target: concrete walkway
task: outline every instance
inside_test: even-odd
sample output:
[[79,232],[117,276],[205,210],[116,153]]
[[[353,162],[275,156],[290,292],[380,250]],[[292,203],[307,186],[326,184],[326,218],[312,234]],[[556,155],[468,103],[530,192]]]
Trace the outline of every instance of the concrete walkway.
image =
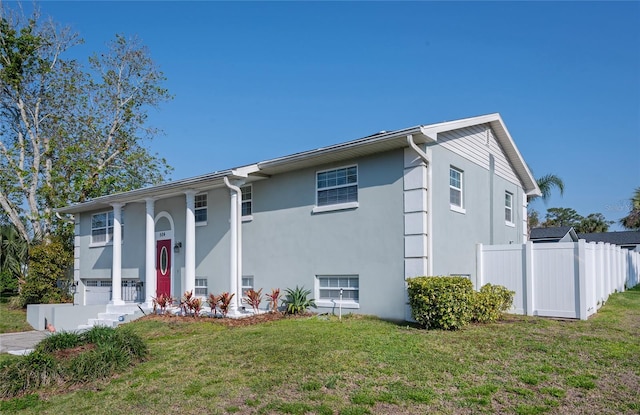
[[0,353],[23,354],[27,351],[32,349],[39,342],[47,336],[47,332],[43,331],[30,331],[28,332],[8,333],[0,334]]

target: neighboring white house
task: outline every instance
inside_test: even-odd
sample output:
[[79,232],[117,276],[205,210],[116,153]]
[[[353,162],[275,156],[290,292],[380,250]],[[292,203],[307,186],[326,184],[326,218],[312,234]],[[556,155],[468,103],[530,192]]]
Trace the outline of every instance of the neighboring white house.
[[488,115],[386,132],[335,145],[151,187],[106,196],[60,209],[58,213],[73,215],[76,224],[74,277],[79,286],[76,301],[81,304],[140,302],[150,303],[159,292],[178,296],[192,289],[197,296],[230,291],[240,298],[245,289],[293,288],[297,285],[310,288],[321,312],[336,309],[342,290],[342,308],[348,312],[372,314],[391,319],[405,319],[406,297],[405,278],[424,275],[465,275],[476,278],[476,244],[526,243],[527,197],[541,192],[499,114]]

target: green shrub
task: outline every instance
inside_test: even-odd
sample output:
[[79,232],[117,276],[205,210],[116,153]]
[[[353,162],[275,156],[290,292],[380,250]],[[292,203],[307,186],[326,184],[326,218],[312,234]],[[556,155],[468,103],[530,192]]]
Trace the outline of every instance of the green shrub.
[[[23,392],[56,383],[81,383],[110,376],[116,372],[124,370],[132,364],[144,359],[148,353],[148,348],[142,339],[127,327],[112,328],[108,327],[95,327],[83,333],[68,332],[55,334],[45,339],[36,346],[34,352],[10,361],[0,367],[0,398],[15,396]],[[61,354],[55,352],[77,348],[73,353]],[[78,347],[90,344],[96,347]]]
[[28,271],[20,290],[20,300],[23,305],[30,304],[55,303],[70,302],[72,298],[69,293],[63,290],[57,286],[58,281],[67,279],[67,272],[73,261],[73,254],[64,248],[63,243],[57,240],[48,241],[32,246],[29,252]]
[[483,323],[496,321],[500,319],[503,313],[509,310],[512,306],[515,292],[508,290],[505,286],[487,284],[480,288],[479,292],[474,293],[472,304],[472,321]]
[[472,283],[468,278],[460,277],[419,277],[408,279],[408,295],[413,317],[422,326],[429,329],[438,329],[453,330],[461,328],[471,320],[471,301],[474,293]]
[[298,287],[297,285],[295,289],[286,289],[285,291],[286,295],[283,301],[286,313],[291,314],[301,314],[306,312],[308,308],[312,307],[316,308],[315,300],[313,298],[309,299],[309,297],[311,294],[311,290],[305,290],[304,287]]

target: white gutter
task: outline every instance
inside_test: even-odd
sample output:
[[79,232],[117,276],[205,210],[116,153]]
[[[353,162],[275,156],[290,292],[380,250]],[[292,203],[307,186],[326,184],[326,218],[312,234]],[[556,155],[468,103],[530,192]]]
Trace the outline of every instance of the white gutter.
[[423,151],[413,140],[413,135],[409,134],[407,137],[407,141],[409,145],[427,165],[427,254],[428,258],[427,263],[427,275],[432,276],[433,274],[433,229],[432,222],[433,224],[432,195],[433,191],[432,186],[432,168],[430,160],[430,149],[427,149],[427,152]]
[[231,314],[237,314],[242,294],[241,292],[242,260],[242,241],[241,218],[241,189],[237,186],[231,184],[227,176],[223,176],[224,183],[233,193],[231,195],[230,220],[230,291],[235,294],[230,306],[230,310]]

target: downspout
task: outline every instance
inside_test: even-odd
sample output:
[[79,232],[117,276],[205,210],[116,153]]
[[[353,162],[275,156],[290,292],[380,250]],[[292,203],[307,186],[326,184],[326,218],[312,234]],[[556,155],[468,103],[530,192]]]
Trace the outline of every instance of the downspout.
[[432,276],[433,274],[433,229],[432,222],[433,224],[432,197],[433,190],[432,187],[432,174],[431,172],[432,168],[430,160],[430,151],[425,152],[414,142],[412,134],[407,135],[407,141],[409,145],[426,164],[427,168],[427,253],[428,257],[427,266],[427,275]]
[[242,254],[241,210],[241,189],[237,186],[231,184],[226,175],[223,179],[226,186],[235,194],[231,196],[232,204],[230,211],[230,258],[231,290],[235,295],[231,305],[231,312],[234,313],[238,311],[241,298]]

